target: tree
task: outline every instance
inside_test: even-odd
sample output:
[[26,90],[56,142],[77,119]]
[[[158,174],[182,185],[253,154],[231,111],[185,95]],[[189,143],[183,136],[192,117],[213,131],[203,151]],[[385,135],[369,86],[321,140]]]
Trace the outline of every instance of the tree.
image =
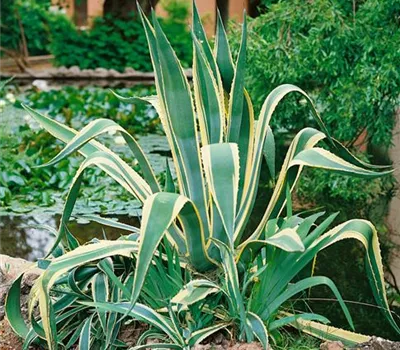
[[226,26],[229,16],[229,0],[216,0],[216,5],[218,10],[219,10],[221,17],[222,20],[225,26]]
[[[110,15],[115,18],[128,19],[133,13],[137,13],[137,2],[134,0],[105,0],[103,7],[104,15]],[[160,0],[138,0],[138,2],[141,7],[146,14],[150,14],[151,8],[155,7]]]

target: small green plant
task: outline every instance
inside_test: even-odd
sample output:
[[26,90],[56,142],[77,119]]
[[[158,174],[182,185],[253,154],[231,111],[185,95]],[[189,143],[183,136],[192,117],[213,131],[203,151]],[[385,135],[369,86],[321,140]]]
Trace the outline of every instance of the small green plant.
[[[77,150],[86,158],[76,173],[68,195],[54,245],[45,258],[37,263],[44,271],[33,287],[30,305],[39,304],[40,317],[36,319],[30,307],[31,328],[23,320],[19,307],[21,275],[13,284],[7,298],[6,311],[12,327],[25,341],[26,348],[33,340],[46,343],[50,349],[55,349],[72,334],[83,350],[97,344],[103,348],[113,348],[119,345],[112,336],[116,320],[137,319],[152,326],[144,336],[163,338],[161,343],[134,347],[156,347],[188,349],[216,331],[228,329],[235,339],[246,341],[259,340],[266,350],[270,339],[278,338],[280,328],[289,325],[323,339],[339,339],[349,346],[369,339],[365,336],[330,326],[321,314],[297,312],[293,307],[293,298],[315,286],[323,285],[329,288],[339,302],[351,329],[355,330],[350,313],[333,281],[323,276],[314,276],[310,266],[320,251],[343,239],[358,239],[366,249],[366,269],[376,301],[393,328],[400,331],[390,312],[387,301],[377,232],[369,221],[353,219],[330,229],[336,214],[323,218],[324,213],[308,215],[293,214],[291,194],[304,167],[318,168],[371,179],[389,174],[391,169],[370,165],[358,159],[329,134],[308,95],[298,87],[288,84],[278,86],[266,98],[257,121],[254,117],[251,101],[244,87],[246,52],[246,18],[243,25],[238,61],[233,62],[222,20],[218,20],[214,53],[209,45],[195,6],[193,12],[193,91],[174,52],[154,14],[151,22],[140,12],[155,72],[157,96],[140,97],[156,108],[171,148],[177,180],[176,184],[167,165],[164,186],[160,185],[145,155],[134,138],[113,120],[95,119],[79,132],[24,106],[47,131],[68,145],[46,165],[55,165]],[[105,218],[95,219],[105,224],[126,229],[130,234],[116,241],[102,240],[79,245],[78,237],[72,236],[67,226],[80,190],[83,172],[95,164],[144,204],[140,230]],[[294,93],[303,96],[320,130],[305,127],[293,138],[280,171],[276,168],[275,138],[269,124],[277,106],[285,96]],[[108,131],[120,132],[139,164],[142,176],[114,153],[95,139]],[[268,167],[262,182],[275,184],[254,230],[249,223],[256,216],[253,210],[259,190],[264,188],[260,182],[261,165],[265,161]],[[62,285],[69,302],[58,296]],[[137,97],[119,97],[122,101],[135,102]],[[79,272],[88,277],[79,280]],[[317,146],[324,141],[326,148]]]

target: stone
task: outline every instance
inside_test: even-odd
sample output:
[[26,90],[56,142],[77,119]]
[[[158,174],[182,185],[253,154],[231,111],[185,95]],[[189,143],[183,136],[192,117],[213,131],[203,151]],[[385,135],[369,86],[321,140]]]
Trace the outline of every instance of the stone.
[[81,70],[79,75],[82,77],[91,77],[93,74],[93,70],[89,69],[83,69]]
[[137,72],[131,67],[126,67],[124,71],[125,74],[134,74]]
[[112,77],[120,77],[124,75],[122,74],[116,70],[114,69],[109,69],[108,71],[108,75]]
[[329,341],[325,342],[320,345],[320,349],[323,350],[343,350],[344,348],[344,346],[342,342],[340,341]]
[[81,71],[79,67],[77,66],[71,66],[69,69],[69,74],[75,76],[79,76]]
[[29,76],[36,77],[37,77],[37,74],[38,72],[30,68],[25,68],[25,73],[29,75]]
[[[193,347],[194,350],[223,350],[227,349],[232,350],[261,350],[263,349],[260,343],[255,342],[249,343],[236,343],[230,342],[230,343],[219,345],[214,345],[214,343],[204,344],[200,344]],[[272,350],[270,346],[269,350]]]
[[400,348],[400,342],[397,342],[386,340],[382,338],[373,336],[369,341],[364,343],[360,344],[353,349],[356,350],[399,350]]
[[64,66],[62,66],[58,68],[57,71],[58,76],[67,76],[69,73],[69,69]]
[[94,70],[95,74],[95,77],[107,77],[108,75],[108,70],[104,68],[100,67],[99,67]]
[[51,89],[47,81],[42,79],[36,79],[32,82],[32,86],[33,86],[39,90],[42,91],[49,91]]
[[22,272],[26,271],[21,283],[21,310],[25,318],[27,315],[27,303],[30,290],[36,280],[40,275],[42,271],[38,268],[28,269],[33,263],[19,258],[15,258],[0,254],[0,322],[4,317],[4,307],[7,294],[12,283]]
[[50,77],[55,77],[59,76],[59,69],[55,68],[49,68],[47,69],[47,73],[48,73]]

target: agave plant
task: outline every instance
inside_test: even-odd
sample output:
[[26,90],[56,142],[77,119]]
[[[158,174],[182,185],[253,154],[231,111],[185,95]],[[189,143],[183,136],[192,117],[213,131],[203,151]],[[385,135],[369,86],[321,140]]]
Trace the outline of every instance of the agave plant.
[[[45,339],[50,349],[55,349],[63,340],[63,320],[70,320],[68,332],[88,348],[93,340],[89,333],[100,326],[108,336],[105,344],[111,348],[118,346],[112,325],[129,317],[149,323],[165,334],[174,345],[164,343],[165,347],[188,348],[212,333],[226,327],[236,327],[239,339],[250,341],[255,337],[267,348],[269,338],[278,328],[289,324],[324,339],[339,338],[351,345],[369,338],[328,326],[325,317],[311,313],[292,313],[288,302],[297,294],[319,284],[327,285],[336,296],[352,328],[351,316],[334,283],[326,277],[309,275],[301,280],[298,276],[320,251],[340,240],[351,238],[359,240],[366,249],[366,268],[376,300],[392,326],[400,332],[392,316],[386,299],[382,265],[377,233],[372,224],[363,220],[352,220],[330,229],[335,214],[322,220],[323,213],[303,217],[292,213],[291,194],[304,167],[313,167],[372,179],[390,173],[389,167],[377,167],[358,160],[339,142],[330,136],[310,98],[298,87],[287,84],[279,86],[267,96],[257,120],[254,115],[250,98],[244,86],[246,51],[246,20],[244,16],[241,44],[236,62],[232,58],[225,30],[219,18],[213,51],[208,41],[195,5],[193,11],[193,89],[153,13],[152,22],[140,12],[147,38],[154,70],[157,95],[140,99],[153,105],[157,111],[171,149],[176,178],[176,184],[167,165],[165,186],[161,186],[138,142],[115,122],[105,119],[95,120],[78,132],[24,106],[49,133],[68,144],[48,165],[55,164],[77,150],[86,158],[79,168],[68,194],[56,240],[48,255],[37,264],[44,270],[31,292],[31,311],[38,300],[40,311],[40,322],[30,313],[31,329],[24,323],[18,307],[21,276],[15,281],[7,300],[7,314],[15,331],[30,342],[34,337]],[[143,204],[143,215],[140,230],[107,219],[91,218],[107,225],[117,226],[133,233],[116,241],[97,241],[81,246],[67,228],[80,187],[84,169],[94,165],[103,170]],[[320,129],[305,128],[294,137],[280,170],[276,171],[274,134],[269,125],[276,107],[285,96],[292,93],[300,94],[305,98]],[[168,294],[172,301],[167,305],[158,305],[143,285],[156,264],[156,256],[163,261],[176,261],[191,277],[183,279],[180,273],[167,272],[168,278],[179,280]],[[96,140],[98,136],[112,130],[121,133],[140,166],[139,173],[117,155]],[[190,333],[182,331],[178,315],[200,302],[206,303],[201,311],[213,317],[215,324]],[[253,231],[249,229],[259,188],[263,159],[269,168],[266,176],[275,184],[264,213]],[[56,287],[68,283],[68,302],[59,297],[54,304],[54,292],[61,293]],[[180,258],[160,252],[158,248],[164,238]],[[73,309],[86,310],[86,322],[80,323],[64,314],[75,315]],[[130,103],[138,98],[117,96],[123,101]],[[217,297],[222,307],[215,311],[212,306]]]

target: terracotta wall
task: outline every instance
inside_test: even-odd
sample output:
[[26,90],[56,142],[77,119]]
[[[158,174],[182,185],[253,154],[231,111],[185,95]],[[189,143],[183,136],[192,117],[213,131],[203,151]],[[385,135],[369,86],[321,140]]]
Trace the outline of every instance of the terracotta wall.
[[87,0],[88,8],[88,15],[89,19],[95,17],[102,16],[103,12],[103,6],[104,0]]
[[[208,35],[213,35],[215,26],[216,12],[216,0],[198,0],[197,5],[204,22],[205,27]],[[229,14],[230,18],[241,20],[244,8],[248,9],[248,4],[249,0],[230,0],[229,7]],[[91,20],[95,17],[103,15],[103,6],[104,0],[87,0],[87,5],[88,25],[90,25]],[[76,0],[61,0],[51,0],[55,4],[60,4],[65,8],[68,15],[74,19],[75,3]],[[157,4],[156,11],[159,16],[165,16],[166,14],[162,7],[162,0]],[[191,4],[191,0],[182,0],[187,2]]]

